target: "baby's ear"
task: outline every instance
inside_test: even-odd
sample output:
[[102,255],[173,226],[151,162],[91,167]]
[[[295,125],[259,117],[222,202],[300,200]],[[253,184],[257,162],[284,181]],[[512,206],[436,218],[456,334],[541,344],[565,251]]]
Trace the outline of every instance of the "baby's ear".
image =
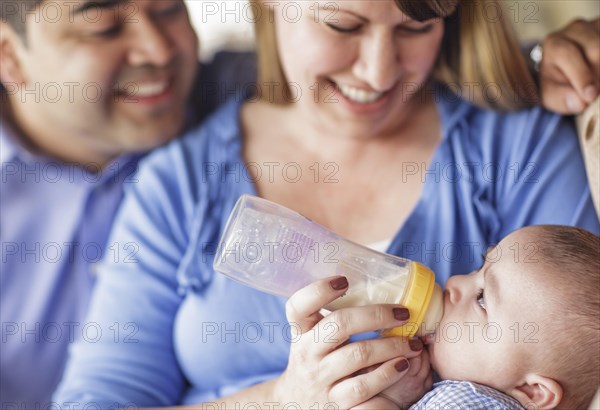
[[531,408],[531,404],[534,404],[535,408],[541,410],[551,410],[558,406],[563,396],[563,390],[560,384],[553,379],[535,374],[530,374],[526,376],[525,381],[522,385],[514,387],[509,394],[519,401],[524,407]]

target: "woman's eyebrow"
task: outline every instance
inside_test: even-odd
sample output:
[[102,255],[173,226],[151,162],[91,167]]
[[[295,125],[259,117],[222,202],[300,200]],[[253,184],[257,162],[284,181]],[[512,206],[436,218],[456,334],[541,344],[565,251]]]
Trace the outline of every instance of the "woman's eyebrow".
[[341,9],[337,3],[327,3],[319,7],[319,10],[331,13],[327,16],[327,20],[332,21],[330,20],[335,19],[335,15],[337,12],[341,12],[345,13],[350,14],[364,22],[368,22],[368,19],[352,11],[345,9]]
[[[365,23],[369,23],[369,19],[356,13],[352,11],[347,9],[343,9],[336,3],[327,3],[318,7],[320,11],[329,12],[325,20],[328,22],[335,22],[335,15],[337,12],[341,12],[349,14],[355,17]],[[398,23],[397,26],[403,26],[416,21],[410,18],[406,17],[406,20]],[[427,20],[419,23],[425,23],[430,20]]]

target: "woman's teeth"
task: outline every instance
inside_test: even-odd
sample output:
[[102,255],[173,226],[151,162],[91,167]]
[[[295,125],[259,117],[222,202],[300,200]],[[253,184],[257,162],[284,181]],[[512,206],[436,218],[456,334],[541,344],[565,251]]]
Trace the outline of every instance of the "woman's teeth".
[[349,86],[337,84],[337,87],[342,94],[347,98],[352,101],[357,103],[366,104],[372,103],[382,97],[385,93],[367,91]]

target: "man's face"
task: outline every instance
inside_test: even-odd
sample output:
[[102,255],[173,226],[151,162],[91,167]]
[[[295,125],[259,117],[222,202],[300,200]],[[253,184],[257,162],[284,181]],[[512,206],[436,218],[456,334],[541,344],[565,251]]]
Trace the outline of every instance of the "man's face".
[[430,339],[429,349],[432,366],[444,379],[473,381],[490,386],[505,392],[520,384],[525,373],[536,370],[538,353],[544,348],[548,332],[548,317],[552,315],[551,286],[548,282],[550,276],[541,273],[540,255],[536,251],[539,245],[529,230],[520,230],[508,236],[496,247],[488,253],[484,267],[470,274],[454,276],[447,281],[444,296],[444,315],[437,334]]
[[153,148],[176,136],[184,124],[187,99],[197,71],[197,39],[189,20],[183,0],[94,0],[56,1],[44,0],[35,14],[29,15],[26,21],[26,44],[18,48],[20,67],[25,83],[20,86],[36,92],[20,94],[16,103],[25,103],[27,119],[56,132],[68,133],[94,149],[115,153],[136,152]]

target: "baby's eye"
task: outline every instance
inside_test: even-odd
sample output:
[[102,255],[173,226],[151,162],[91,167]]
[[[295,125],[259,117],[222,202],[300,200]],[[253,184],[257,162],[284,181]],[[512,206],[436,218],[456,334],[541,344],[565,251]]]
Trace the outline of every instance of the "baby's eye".
[[484,291],[483,289],[480,289],[477,296],[477,302],[480,306],[482,309],[486,310],[486,306],[485,302]]

